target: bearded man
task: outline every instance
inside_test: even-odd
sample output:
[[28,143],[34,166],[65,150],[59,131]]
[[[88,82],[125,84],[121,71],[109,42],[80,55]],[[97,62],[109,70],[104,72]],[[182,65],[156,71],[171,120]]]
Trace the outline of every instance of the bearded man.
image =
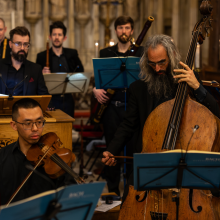
[[[108,151],[104,151],[102,162],[110,166],[114,166],[116,163],[115,159],[108,157],[114,155],[118,155],[120,151],[127,142],[131,135],[135,132],[136,139],[136,143],[132,150],[135,153],[140,153],[142,149],[142,133],[145,122],[147,118],[156,107],[164,102],[174,98],[177,90],[178,83],[182,82],[186,82],[189,86],[196,100],[197,101],[207,107],[212,113],[218,117],[220,114],[219,107],[216,101],[207,91],[202,85],[198,77],[187,65],[180,61],[180,55],[170,36],[162,35],[156,35],[149,38],[146,43],[144,50],[144,54],[140,62],[141,71],[140,76],[141,79],[136,81],[130,85],[129,92],[129,97],[126,115],[123,121],[117,130],[114,138],[109,145]],[[133,172],[131,172],[124,194],[123,201],[128,193],[128,186],[133,184]],[[178,69],[180,65],[185,69]]]
[[[126,89],[116,89],[114,96],[113,96],[109,105],[106,109],[103,115],[102,120],[107,148],[107,150],[110,143],[113,138],[118,127],[123,120],[125,113],[125,103]],[[115,57],[125,57],[127,53],[126,53],[129,48],[131,44],[130,40],[134,30],[134,22],[132,18],[127,16],[121,16],[116,19],[114,25],[116,34],[118,39],[118,43],[114,46],[110,47],[100,50],[100,58]],[[120,179],[120,166],[119,164],[114,167],[105,167],[105,175],[107,182],[109,192],[114,192],[120,196],[119,188],[118,187]],[[108,98],[106,95],[106,91],[102,89],[98,89],[94,88],[93,91],[95,96],[100,104],[107,102]],[[141,57],[143,53],[143,47],[139,47],[135,55],[136,57]],[[132,153],[128,151],[130,150],[129,146],[126,155],[130,155]],[[132,140],[128,144],[132,144]],[[129,171],[129,166],[127,166],[127,167]]]
[[[51,41],[52,45],[49,51],[49,67],[46,67],[46,50],[37,54],[37,58],[36,63],[40,64],[42,68],[42,73],[45,74],[64,72],[68,73],[79,72],[83,72],[84,70],[83,66],[79,57],[76,49],[68,48],[63,48],[63,44],[67,38],[66,34],[67,30],[63,22],[59,21],[54,21],[50,26],[50,35],[49,37]],[[53,108],[60,109],[72,117],[74,117],[74,109],[75,103],[72,94],[59,94],[53,95],[49,106]]]
[[11,55],[0,61],[0,93],[14,96],[31,95],[45,95],[49,94],[43,77],[40,65],[39,65],[27,60],[28,51],[30,46],[30,34],[27,28],[22,26],[18,26],[10,31],[10,38],[9,45],[11,49]]

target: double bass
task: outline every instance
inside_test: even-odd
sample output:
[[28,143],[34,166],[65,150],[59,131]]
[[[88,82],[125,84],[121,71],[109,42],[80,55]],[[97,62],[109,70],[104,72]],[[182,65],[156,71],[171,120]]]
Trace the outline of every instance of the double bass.
[[[160,152],[177,149],[211,151],[216,152],[220,152],[220,120],[215,116],[204,106],[191,99],[188,94],[188,85],[184,82],[179,83],[175,98],[160,105],[150,114],[145,123],[143,131],[143,144],[142,153]],[[122,206],[120,213],[119,220],[125,219],[129,220],[134,219],[167,219],[172,220],[177,219],[184,220],[188,219],[207,220],[220,219],[220,198],[214,197],[209,190],[189,189],[172,189],[154,190],[139,192],[133,189],[133,186],[130,186],[128,195]],[[196,50],[197,42],[202,43],[206,36],[211,25],[211,17],[212,7],[209,0],[203,0],[200,6],[200,10],[204,17],[195,25],[192,38],[185,63],[192,69]]]

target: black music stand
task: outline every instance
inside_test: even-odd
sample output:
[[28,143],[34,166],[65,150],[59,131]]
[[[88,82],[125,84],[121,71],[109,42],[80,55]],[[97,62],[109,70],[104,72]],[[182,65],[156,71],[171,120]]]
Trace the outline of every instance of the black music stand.
[[[150,153],[134,154],[134,189],[139,190],[137,191],[149,190],[168,189],[175,188],[179,189],[183,188],[194,189],[215,190],[220,193],[220,153],[207,152],[201,151],[189,151],[173,150],[159,153]],[[176,214],[176,219],[178,219],[179,202],[179,198],[177,195],[176,200],[177,211]],[[193,207],[190,208],[193,210]]]
[[36,220],[47,219],[45,220],[54,219],[58,219],[67,220],[71,219],[84,220],[88,220],[92,219],[93,214],[105,184],[104,182],[100,182],[96,183],[92,183],[79,185],[73,185],[59,188],[57,191],[53,190],[34,196],[18,202],[13,203],[7,207],[1,206],[0,209],[0,219],[15,220]]
[[[130,84],[137,80],[139,80],[140,66],[139,68],[140,57],[114,57],[110,58],[94,58],[93,60],[93,64],[95,80],[95,84],[97,89],[117,89],[121,88],[125,89],[125,111],[126,109],[126,89],[129,88]],[[124,159],[124,171],[126,174],[126,159]],[[124,148],[124,155],[126,155],[126,145]],[[126,181],[124,179],[124,186]]]

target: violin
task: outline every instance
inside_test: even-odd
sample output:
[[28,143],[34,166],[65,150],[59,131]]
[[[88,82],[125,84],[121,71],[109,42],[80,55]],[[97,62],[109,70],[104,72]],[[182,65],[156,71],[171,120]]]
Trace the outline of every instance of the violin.
[[81,184],[86,182],[80,177],[80,176],[71,169],[71,165],[75,160],[76,159],[75,154],[72,153],[69,149],[65,148],[62,147],[62,143],[59,138],[55,133],[51,132],[44,134],[37,143],[31,146],[27,153],[26,157],[34,166],[33,171],[30,172],[15,192],[11,197],[7,205],[8,206],[28,179],[37,167],[43,165],[45,171],[49,176],[51,178],[57,178],[64,174],[66,172],[73,177],[77,184]]

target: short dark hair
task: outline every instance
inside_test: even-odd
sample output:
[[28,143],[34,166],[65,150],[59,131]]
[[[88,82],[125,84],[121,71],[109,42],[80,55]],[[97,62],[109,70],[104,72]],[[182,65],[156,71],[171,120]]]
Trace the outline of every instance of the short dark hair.
[[0,21],[2,21],[5,28],[5,22],[3,18],[0,18]]
[[116,19],[114,25],[116,31],[117,27],[117,26],[122,25],[126,25],[124,24],[130,23],[131,24],[131,28],[133,31],[134,26],[134,22],[132,18],[128,16],[121,16]]
[[12,120],[17,120],[17,118],[19,115],[18,111],[19,111],[20,108],[28,109],[38,107],[42,110],[41,106],[40,105],[36,100],[29,98],[25,98],[21,99],[15,102],[12,107]]
[[27,36],[28,34],[29,38],[29,43],[30,41],[30,33],[28,29],[26,27],[22,26],[17,26],[16,28],[12,29],[9,33],[10,37],[10,41],[11,41],[13,40],[13,36],[16,34],[22,36]]
[[63,30],[63,33],[65,37],[66,35],[67,29],[63,23],[62,21],[57,21],[53,22],[50,26],[50,36],[52,34],[52,30],[56,28],[59,28]]

